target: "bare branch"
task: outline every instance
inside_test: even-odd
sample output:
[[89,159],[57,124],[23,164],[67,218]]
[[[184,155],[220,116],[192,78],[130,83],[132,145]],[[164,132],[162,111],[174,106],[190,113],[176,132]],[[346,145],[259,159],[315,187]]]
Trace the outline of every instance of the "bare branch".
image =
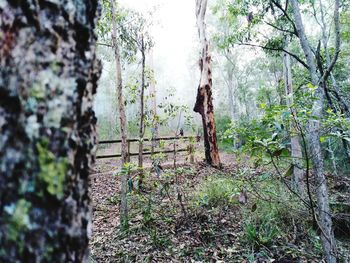
[[100,46],[105,46],[111,48],[113,48],[113,45],[106,43],[97,42],[96,44]]
[[294,31],[295,32],[281,28],[271,23],[264,21],[266,24],[282,32],[283,32],[296,35],[297,37],[297,33]]
[[249,46],[253,47],[257,47],[268,50],[280,52],[284,52],[288,54],[294,58],[300,63],[307,69],[309,68],[307,64],[300,58],[295,54],[290,52],[289,51],[282,48],[275,48],[259,45],[247,43],[238,43],[238,45]]

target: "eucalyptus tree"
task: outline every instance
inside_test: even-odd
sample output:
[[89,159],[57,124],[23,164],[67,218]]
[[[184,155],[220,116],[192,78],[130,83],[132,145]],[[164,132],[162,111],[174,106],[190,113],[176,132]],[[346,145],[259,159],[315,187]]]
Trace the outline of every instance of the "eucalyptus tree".
[[328,78],[337,60],[340,50],[340,44],[339,5],[339,0],[335,0],[334,14],[335,36],[335,52],[331,62],[325,70],[318,73],[323,74],[319,77],[308,37],[306,35],[305,30],[300,11],[299,4],[296,0],[291,0],[291,4],[295,21],[295,25],[300,43],[306,58],[308,69],[312,83],[316,87],[316,98],[312,107],[312,118],[310,120],[308,129],[309,135],[310,153],[311,151],[315,174],[318,184],[317,194],[318,210],[320,221],[319,226],[322,232],[321,237],[325,258],[327,263],[332,263],[337,261],[336,256],[336,245],[332,225],[332,218],[329,203],[329,197],[327,185],[327,181],[325,177],[324,164],[324,160],[322,154],[320,139],[320,131],[321,125],[320,120],[323,114],[323,110],[325,86]]
[[[125,166],[128,160],[128,155],[131,153],[128,153],[127,130],[127,124],[123,92],[122,71],[121,60],[120,49],[117,38],[118,34],[117,21],[117,13],[116,13],[114,0],[110,0],[111,11],[112,15],[112,43],[114,51],[116,66],[116,80],[117,88],[118,106],[120,121],[121,138],[122,142],[121,144],[122,166]],[[121,204],[120,209],[121,225],[126,228],[128,219],[127,190],[128,186],[128,173],[122,174],[121,187]]]
[[[122,67],[120,45],[118,29],[121,23],[125,23],[126,14],[119,12],[117,13],[115,0],[111,0],[109,1],[103,1],[103,15],[98,27],[100,36],[107,43],[103,43],[103,45],[113,48],[116,70],[115,76],[116,80],[116,91],[117,95],[121,140],[121,162],[122,168],[127,164],[129,152],[128,154],[127,129],[127,120],[125,110],[125,105],[123,93]],[[126,227],[128,223],[128,207],[127,203],[128,181],[128,174],[124,172],[121,176],[121,183],[120,196],[121,194],[120,203],[120,221],[122,227]]]
[[96,145],[95,126],[96,122],[92,102],[96,89],[101,67],[95,55],[95,38],[94,30],[98,12],[98,2],[93,0],[77,1],[68,0],[46,1],[10,1],[2,0],[0,4],[0,155],[0,262],[88,262],[88,244],[91,233],[91,217],[88,175],[94,159],[93,152]]
[[220,159],[217,141],[216,130],[212,92],[212,74],[211,59],[209,42],[207,37],[205,20],[205,16],[207,8],[207,0],[196,0],[196,10],[197,24],[200,42],[201,52],[201,56],[199,61],[199,65],[201,74],[194,111],[200,114],[202,118],[204,135],[205,153],[207,163],[215,167],[220,167]]
[[150,20],[148,20],[140,13],[133,11],[129,11],[128,15],[128,19],[133,22],[122,24],[120,28],[121,36],[122,39],[126,45],[126,49],[132,52],[135,56],[140,53],[141,57],[141,76],[140,95],[139,99],[140,103],[139,105],[140,109],[139,136],[139,148],[138,165],[140,170],[139,187],[142,187],[143,179],[143,174],[142,170],[143,164],[143,143],[145,131],[145,90],[149,84],[147,81],[146,70],[146,59],[148,52],[152,49],[153,45],[153,39],[149,31],[152,24]]

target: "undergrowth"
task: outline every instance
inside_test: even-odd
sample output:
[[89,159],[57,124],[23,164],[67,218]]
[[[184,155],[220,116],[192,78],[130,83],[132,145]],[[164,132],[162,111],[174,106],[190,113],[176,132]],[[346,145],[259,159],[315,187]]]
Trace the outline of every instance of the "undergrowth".
[[[259,171],[244,165],[220,171],[201,167],[183,167],[165,170],[159,177],[149,173],[148,178],[145,182],[145,192],[132,192],[128,195],[129,207],[130,226],[128,230],[122,231],[117,228],[109,239],[102,244],[94,245],[93,253],[97,259],[105,251],[114,251],[109,262],[172,262],[177,261],[184,262],[192,260],[204,262],[214,261],[233,262],[272,262],[295,262],[311,260],[315,262],[321,262],[322,249],[319,234],[313,229],[311,217],[308,210],[295,195],[289,192],[284,184],[279,181],[274,174],[268,171]],[[119,200],[115,194],[105,202],[109,205],[117,205]]]

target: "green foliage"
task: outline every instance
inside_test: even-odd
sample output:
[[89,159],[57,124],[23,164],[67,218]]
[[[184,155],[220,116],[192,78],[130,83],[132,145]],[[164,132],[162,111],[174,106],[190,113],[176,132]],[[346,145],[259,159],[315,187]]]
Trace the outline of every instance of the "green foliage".
[[120,172],[119,172],[114,175],[119,176],[124,176],[129,175],[133,172],[137,171],[138,169],[137,165],[133,163],[125,163]]
[[147,226],[153,222],[154,218],[152,214],[152,198],[150,195],[147,201],[147,205],[145,206],[144,207],[142,211],[143,218],[143,222],[145,226]]
[[313,245],[313,247],[318,254],[322,254],[322,245],[320,236],[316,233],[316,231],[310,228],[308,232],[309,237],[312,245]]
[[198,190],[195,195],[194,200],[194,205],[202,207],[207,207],[211,208],[212,207],[227,206],[234,205],[238,203],[238,198],[242,188],[242,184],[238,181],[223,177],[216,177],[212,176],[204,181],[198,188]]
[[244,228],[244,232],[247,242],[253,245],[258,246],[267,246],[271,245],[276,238],[283,233],[278,226],[279,222],[279,218],[271,211],[271,206],[267,209],[261,209],[258,215],[253,215],[248,222],[245,223]]
[[132,192],[134,189],[134,183],[132,177],[129,176],[134,172],[138,171],[139,170],[137,165],[133,163],[125,163],[122,168],[120,172],[116,173],[115,176],[124,177],[128,178],[127,179],[127,182],[128,192]]
[[304,210],[301,205],[298,199],[294,196],[285,191],[284,187],[281,184],[266,178],[264,183],[259,183],[259,191],[264,198],[259,198],[251,207],[251,209],[247,209],[244,214],[244,239],[248,244],[252,245],[258,249],[260,247],[270,247],[277,244],[283,244],[287,238],[286,233],[290,233],[294,231],[293,228],[297,222],[302,222],[306,225]]
[[[169,123],[174,120],[180,123],[183,117],[184,119],[184,126],[183,128],[192,132],[195,131],[195,127],[192,114],[191,114],[188,106],[183,104],[180,102],[173,102],[172,99],[174,99],[175,94],[173,89],[168,89],[167,94],[162,100],[162,101],[158,106],[159,111],[158,118],[158,123],[162,126],[169,129]],[[172,130],[168,130],[169,133]]]
[[155,229],[151,229],[150,234],[151,239],[152,243],[153,246],[157,248],[163,248],[168,247],[171,243],[171,241],[169,237],[165,234],[159,233],[160,232],[156,230],[158,229],[153,228]]
[[216,122],[216,128],[219,145],[221,149],[228,150],[232,150],[233,146],[233,142],[232,137],[226,136],[226,131],[230,129],[231,125],[231,118],[228,116],[224,116],[218,115],[215,120]]

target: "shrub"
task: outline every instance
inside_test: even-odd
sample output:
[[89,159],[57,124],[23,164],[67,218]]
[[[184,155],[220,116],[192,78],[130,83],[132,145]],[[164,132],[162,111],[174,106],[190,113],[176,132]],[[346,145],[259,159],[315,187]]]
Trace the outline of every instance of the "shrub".
[[[293,233],[295,224],[301,223],[303,221],[305,224],[305,211],[302,207],[299,200],[284,190],[284,188],[279,184],[266,183],[260,185],[260,189],[261,193],[265,193],[265,200],[258,200],[251,210],[247,210],[244,214],[245,219],[244,232],[244,239],[251,245],[258,247],[262,246],[267,247],[277,243],[285,243],[287,240],[287,233]],[[266,197],[270,194],[270,198]],[[267,191],[268,188],[269,194]]]
[[200,185],[194,199],[197,206],[214,207],[231,205],[233,204],[237,204],[239,195],[241,191],[240,184],[239,182],[229,178],[215,177],[209,178]]

